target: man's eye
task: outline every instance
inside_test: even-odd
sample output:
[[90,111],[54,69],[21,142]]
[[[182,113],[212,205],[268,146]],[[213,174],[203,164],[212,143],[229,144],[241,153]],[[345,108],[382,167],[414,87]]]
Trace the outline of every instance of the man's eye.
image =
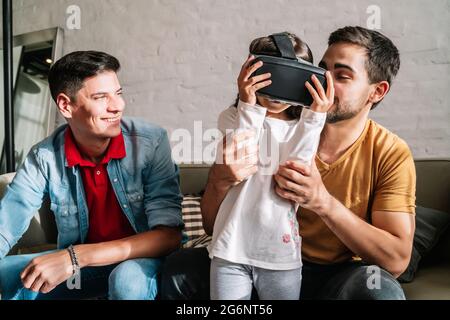
[[340,80],[350,80],[351,78],[347,76],[340,75],[339,74],[336,78]]
[[98,96],[93,98],[96,100],[100,100],[106,98],[106,96]]

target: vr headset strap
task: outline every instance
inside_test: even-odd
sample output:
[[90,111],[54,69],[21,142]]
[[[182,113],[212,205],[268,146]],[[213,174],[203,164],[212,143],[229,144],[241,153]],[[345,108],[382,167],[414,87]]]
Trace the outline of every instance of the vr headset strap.
[[270,36],[274,39],[275,44],[281,55],[281,57],[288,59],[297,60],[297,59],[294,48],[290,39],[286,33],[277,33]]

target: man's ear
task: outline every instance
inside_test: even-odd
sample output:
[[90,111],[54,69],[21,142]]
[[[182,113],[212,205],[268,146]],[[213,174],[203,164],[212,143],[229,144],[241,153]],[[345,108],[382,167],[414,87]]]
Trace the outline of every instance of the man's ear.
[[371,102],[373,104],[380,102],[385,96],[388,92],[390,88],[390,86],[388,82],[386,81],[382,81],[375,84],[374,83],[375,87],[374,90],[369,97],[369,102]]
[[56,103],[59,111],[61,113],[64,118],[72,118],[73,104],[73,103],[70,97],[63,93],[59,93],[56,99]]

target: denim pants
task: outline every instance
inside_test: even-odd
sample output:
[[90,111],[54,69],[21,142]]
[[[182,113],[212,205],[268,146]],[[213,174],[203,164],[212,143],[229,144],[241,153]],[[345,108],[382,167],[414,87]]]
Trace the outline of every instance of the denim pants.
[[[353,300],[404,300],[405,296],[400,284],[391,274],[377,266],[367,265],[360,262],[350,262],[328,265],[321,265],[303,261],[301,290],[300,299]],[[210,261],[206,248],[180,249],[167,257],[163,265],[161,277],[161,299],[209,299],[210,285]],[[255,298],[255,291],[253,297]]]
[[157,279],[162,261],[161,259],[144,258],[127,260],[118,264],[99,267],[90,267],[82,268],[80,274],[80,284],[79,288],[70,289],[66,281],[59,285],[50,292],[46,294],[31,291],[24,288],[20,278],[20,274],[32,259],[38,256],[50,253],[55,251],[42,252],[44,253],[10,256],[6,257],[0,261],[0,290],[2,299],[7,300],[38,300],[61,299],[79,299],[108,298],[114,300],[154,300],[158,292],[157,285]]

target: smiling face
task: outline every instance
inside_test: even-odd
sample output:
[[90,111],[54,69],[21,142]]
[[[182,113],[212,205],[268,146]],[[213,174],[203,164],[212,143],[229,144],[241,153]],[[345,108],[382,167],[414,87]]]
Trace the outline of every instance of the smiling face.
[[104,71],[92,77],[88,78],[83,82],[83,86],[76,94],[75,101],[70,102],[69,114],[63,114],[66,118],[74,134],[81,136],[85,139],[108,139],[119,135],[121,131],[120,122],[125,105],[122,95],[122,90],[119,81],[115,72],[111,71]]
[[377,88],[377,84],[370,84],[369,78],[366,68],[367,54],[364,48],[354,44],[342,42],[338,42],[329,46],[322,59],[319,66],[330,71],[333,76],[335,91],[335,99],[334,104],[327,113],[327,123],[335,123],[344,120],[350,119],[360,114],[362,110],[369,110],[374,101]]

